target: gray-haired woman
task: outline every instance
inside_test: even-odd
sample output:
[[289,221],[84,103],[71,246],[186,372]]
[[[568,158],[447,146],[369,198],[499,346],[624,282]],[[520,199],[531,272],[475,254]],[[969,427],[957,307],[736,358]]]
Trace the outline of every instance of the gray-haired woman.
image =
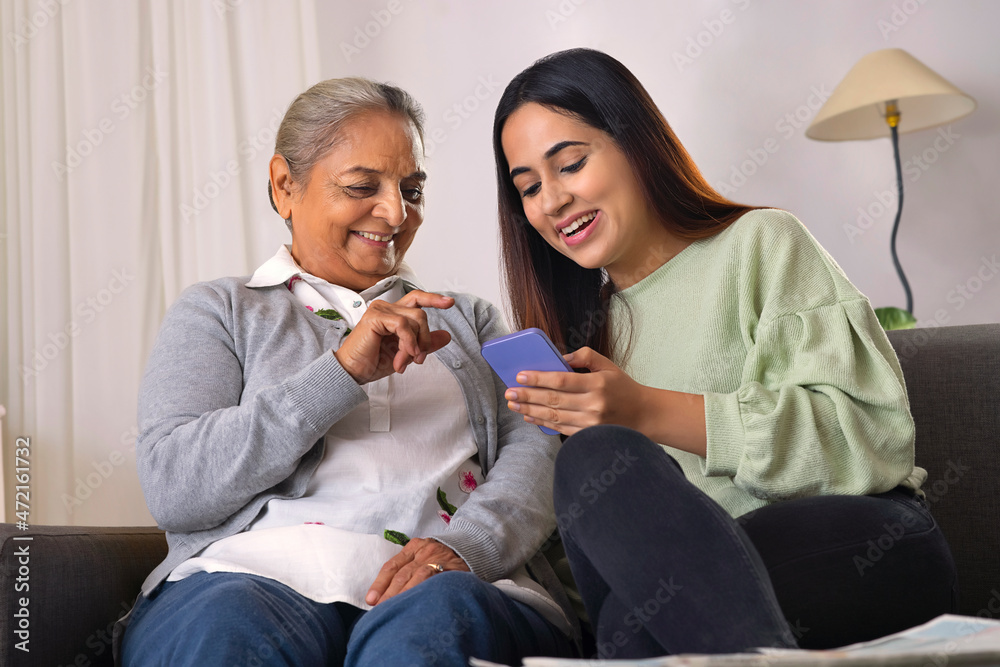
[[525,655],[568,655],[573,631],[564,594],[538,550],[556,526],[552,503],[552,464],[559,442],[501,407],[503,389],[479,354],[481,342],[505,333],[501,318],[491,305],[470,295],[421,292],[402,260],[422,221],[424,178],[421,108],[403,91],[392,86],[353,78],[321,82],[298,97],[284,116],[270,168],[271,203],[292,229],[292,239],[250,277],[221,279],[188,288],[166,315],[141,385],[138,467],[149,509],[168,536],[169,554],[147,579],[128,619],[119,652],[125,665],[190,665],[466,664],[470,655],[513,664]]

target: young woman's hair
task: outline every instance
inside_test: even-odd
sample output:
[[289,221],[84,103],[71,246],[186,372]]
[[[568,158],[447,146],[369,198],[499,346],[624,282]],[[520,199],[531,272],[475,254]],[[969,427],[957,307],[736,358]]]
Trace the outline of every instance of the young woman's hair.
[[571,351],[587,345],[605,356],[613,355],[609,306],[615,288],[600,269],[585,269],[552,248],[528,223],[502,147],[501,136],[506,120],[525,103],[536,103],[576,119],[608,134],[623,152],[648,201],[665,226],[678,237],[691,240],[713,236],[753,207],[737,204],[721,196],[705,180],[642,85],[623,64],[603,52],[579,48],[554,53],[535,62],[511,81],[504,91],[495,114],[493,137],[497,180],[503,278],[516,328],[537,327],[545,331],[562,350]]

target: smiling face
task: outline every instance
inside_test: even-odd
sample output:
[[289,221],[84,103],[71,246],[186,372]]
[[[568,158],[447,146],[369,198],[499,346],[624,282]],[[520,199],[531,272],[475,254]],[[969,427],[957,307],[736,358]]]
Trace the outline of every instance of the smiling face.
[[605,268],[617,288],[623,289],[639,281],[684,247],[686,243],[670,234],[650,207],[625,155],[609,135],[572,117],[535,103],[527,103],[512,113],[503,127],[501,141],[514,185],[520,195],[525,215],[532,226],[552,247],[585,268]]
[[271,176],[275,202],[281,216],[292,221],[292,255],[303,269],[334,284],[360,291],[373,285],[381,279],[396,273],[423,219],[424,196],[423,144],[413,123],[402,115],[382,111],[370,111],[351,118],[339,130],[336,145],[310,170],[306,185],[293,182],[284,159],[278,154],[271,160]]

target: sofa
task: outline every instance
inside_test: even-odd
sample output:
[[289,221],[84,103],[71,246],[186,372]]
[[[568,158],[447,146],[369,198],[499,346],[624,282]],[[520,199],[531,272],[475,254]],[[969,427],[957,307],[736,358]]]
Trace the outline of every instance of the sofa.
[[[932,510],[950,544],[958,568],[961,614],[1000,618],[1000,400],[1000,324],[981,325],[924,328],[889,332],[889,338],[901,361],[916,425],[916,461],[930,473],[925,489]],[[152,527],[131,528],[34,526],[23,532],[11,524],[0,525],[0,666],[31,665],[93,667],[113,664],[110,647],[112,623],[131,605],[145,576],[165,557],[167,549],[163,533]],[[16,648],[27,636],[29,653]],[[16,634],[25,624],[28,634]]]

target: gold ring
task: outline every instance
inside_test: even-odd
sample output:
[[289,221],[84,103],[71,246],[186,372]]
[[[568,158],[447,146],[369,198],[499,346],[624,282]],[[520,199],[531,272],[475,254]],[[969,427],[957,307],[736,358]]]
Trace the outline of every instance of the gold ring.
[[445,571],[443,567],[441,565],[434,563],[428,563],[425,565],[435,571],[435,573],[440,573]]

